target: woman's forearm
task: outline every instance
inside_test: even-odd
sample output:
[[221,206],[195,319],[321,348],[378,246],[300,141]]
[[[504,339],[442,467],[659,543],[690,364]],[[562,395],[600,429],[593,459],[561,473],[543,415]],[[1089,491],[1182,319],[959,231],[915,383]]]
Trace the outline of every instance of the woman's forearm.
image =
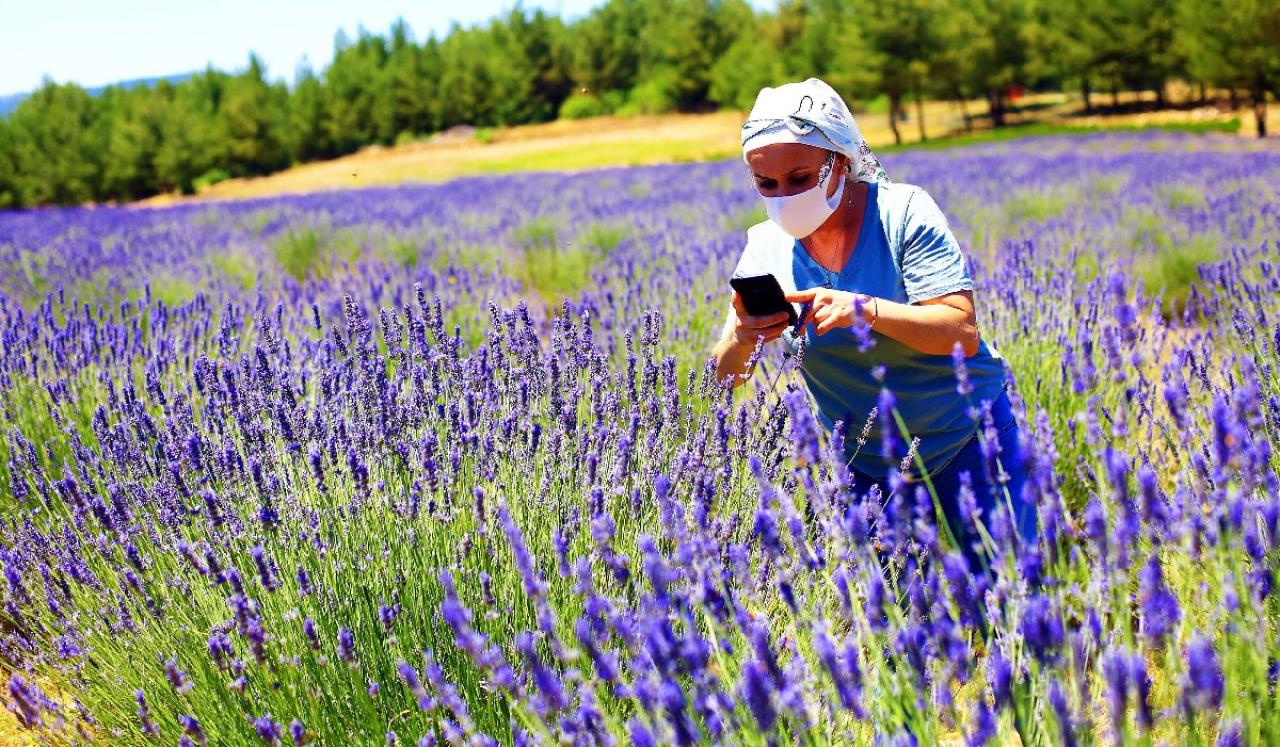
[[[971,315],[960,309],[943,303],[916,305],[898,303],[881,298],[874,301],[878,308],[878,314],[873,325],[874,330],[920,352],[928,354],[950,355],[957,340],[961,343],[967,357],[977,353],[979,346],[979,333]],[[873,305],[868,303],[863,315],[869,322],[875,312]]]
[[971,290],[963,290],[909,304],[905,304],[845,291],[817,287],[785,293],[786,300],[793,303],[811,303],[808,323],[820,336],[836,329],[847,329],[856,323],[858,315],[876,331],[920,352],[928,354],[949,355],[958,341],[967,357],[976,354],[980,344]]
[[736,387],[746,382],[742,374],[751,374],[747,369],[747,362],[755,347],[742,344],[732,335],[722,336],[714,347],[713,354],[717,363],[717,381],[723,382],[726,377],[733,376],[732,385]]

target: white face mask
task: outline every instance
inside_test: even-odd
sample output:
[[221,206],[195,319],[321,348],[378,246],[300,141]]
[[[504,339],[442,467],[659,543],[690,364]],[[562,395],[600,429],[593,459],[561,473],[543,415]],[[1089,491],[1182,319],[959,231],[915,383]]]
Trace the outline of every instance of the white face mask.
[[810,235],[830,217],[840,203],[845,180],[841,178],[835,192],[829,199],[826,195],[826,188],[833,169],[835,155],[833,151],[824,163],[817,184],[809,189],[793,195],[777,197],[763,197],[768,218],[775,222],[788,234],[798,239]]

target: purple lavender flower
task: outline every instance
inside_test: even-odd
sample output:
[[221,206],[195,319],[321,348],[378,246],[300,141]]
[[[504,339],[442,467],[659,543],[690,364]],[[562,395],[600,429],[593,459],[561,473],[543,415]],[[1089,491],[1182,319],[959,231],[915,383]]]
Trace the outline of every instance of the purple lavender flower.
[[[536,562],[529,551],[522,532],[516,524],[505,503],[500,503],[498,510],[498,519],[506,535],[511,548],[514,562],[521,576],[526,594],[531,598],[538,599],[546,595],[546,584],[536,566]],[[480,495],[479,488],[476,495]]]
[[1155,717],[1150,700],[1152,681],[1148,673],[1145,659],[1140,652],[1134,652],[1129,658],[1129,668],[1128,679],[1134,693],[1136,721],[1142,730],[1149,731],[1154,725]]
[[656,747],[657,743],[652,734],[640,719],[636,718],[629,719],[627,726],[630,744],[634,747]]
[[1165,500],[1160,490],[1154,468],[1149,463],[1145,462],[1137,470],[1137,478],[1141,503],[1141,519],[1161,531],[1166,530],[1169,516]]
[[975,528],[982,517],[982,510],[978,504],[977,497],[972,488],[972,477],[967,470],[960,473],[959,478],[959,489],[956,496],[957,506],[962,520],[969,528]]
[[898,428],[894,416],[894,410],[896,406],[896,398],[888,388],[882,387],[878,398],[877,409],[879,413],[881,425],[881,455],[886,463],[893,465],[897,463]]
[[530,670],[533,682],[540,697],[540,702],[545,709],[553,712],[565,709],[569,704],[569,697],[559,676],[549,667],[545,665],[535,649],[532,635],[525,631],[517,634],[515,643]]
[[[456,685],[446,680],[443,672],[429,649],[424,649],[423,653],[424,663],[424,675],[426,680],[439,696],[439,702],[453,719],[460,725],[463,732],[474,733],[475,727],[468,710],[466,702],[459,694]],[[449,737],[448,727],[452,724],[448,718],[443,720],[446,727],[446,740],[451,742],[458,741]]]
[[1038,547],[1032,546],[1026,546],[1019,551],[1017,561],[1018,569],[1029,589],[1037,589],[1042,585],[1044,570],[1044,558]]
[[878,568],[873,567],[868,573],[864,611],[873,630],[883,630],[888,626],[889,620],[885,606],[888,601],[888,591],[882,576]]
[[183,540],[179,539],[176,546],[179,552],[183,557],[196,571],[202,575],[208,575],[209,571],[200,560],[195,553],[194,549],[190,544]]
[[309,617],[305,617],[303,621],[303,631],[312,649],[319,650],[321,646],[320,638],[317,632],[314,621]]
[[974,391],[973,386],[970,380],[965,358],[966,358],[962,344],[958,340],[953,345],[952,354],[951,352],[956,381],[956,390],[959,395],[966,398],[970,396]]
[[356,664],[355,641],[352,631],[348,628],[343,627],[339,629],[337,639],[336,656],[341,660],[352,666]]
[[274,591],[280,586],[273,569],[271,559],[267,557],[265,549],[260,544],[253,546],[250,550],[251,556],[259,573],[259,577],[264,589],[269,592]]
[[233,655],[233,647],[230,639],[224,631],[216,631],[207,638],[209,656],[213,659],[215,664],[221,668],[229,667],[231,658]]
[[998,725],[995,717],[984,698],[978,698],[974,707],[971,729],[966,736],[966,747],[984,747],[997,737]]
[[199,722],[194,716],[188,715],[178,715],[178,722],[186,734],[202,747],[207,744],[207,738]]
[[178,693],[187,693],[192,690],[193,685],[186,673],[179,668],[177,656],[175,655],[164,660],[165,677]]
[[1181,617],[1181,612],[1177,599],[1164,583],[1160,561],[1157,555],[1152,554],[1140,572],[1140,595],[1143,628],[1145,633],[1151,640],[1159,642],[1175,629]]
[[1048,598],[1042,595],[1034,595],[1026,601],[1019,626],[1023,639],[1031,653],[1042,662],[1052,662],[1057,660],[1058,652],[1064,640],[1064,632],[1060,617]]
[[419,708],[424,711],[431,711],[434,707],[434,702],[420,680],[414,667],[407,662],[401,660],[397,665],[398,672],[412,693]]
[[255,615],[247,620],[243,632],[255,661],[260,664],[266,663],[265,643],[267,639],[266,632],[263,626],[261,618]]
[[1127,709],[1129,686],[1129,659],[1125,652],[1118,650],[1112,650],[1102,657],[1102,670],[1107,686],[1106,694],[1110,712],[1113,732],[1118,740],[1122,738]]
[[675,737],[675,743],[681,747],[688,747],[697,743],[698,739],[698,730],[689,713],[685,693],[677,683],[669,679],[663,681],[660,690],[660,695],[663,711]]
[[205,551],[205,558],[210,576],[215,584],[220,585],[229,581],[227,574],[221,565],[213,548],[206,546]]
[[159,731],[152,720],[150,710],[146,701],[144,691],[140,689],[135,691],[135,698],[138,704],[138,707],[136,712],[139,718],[141,731],[145,734],[152,736],[159,736]]
[[15,672],[10,675],[8,686],[8,692],[12,702],[16,706],[14,710],[21,724],[28,729],[34,729],[43,726],[44,722],[41,714],[45,707],[47,699],[34,683],[30,683],[20,674]]
[[1233,720],[1220,727],[1217,738],[1215,743],[1215,747],[1243,747],[1246,743],[1243,732],[1242,724],[1237,720]]
[[620,665],[616,656],[611,652],[600,647],[593,626],[585,616],[578,618],[575,624],[575,635],[580,644],[592,662],[596,675],[604,682],[611,685],[618,683],[620,678]]
[[679,573],[668,565],[658,550],[652,538],[647,535],[642,535],[637,538],[637,545],[643,554],[643,560],[645,571],[656,596],[660,602],[664,602],[668,599],[671,587],[679,578]]
[[1057,679],[1051,679],[1048,690],[1048,700],[1059,729],[1058,738],[1059,743],[1065,747],[1073,747],[1078,743],[1075,734],[1074,718],[1065,693]]
[[309,447],[308,454],[308,464],[318,487],[323,490],[325,486],[325,480],[323,454],[318,445],[313,444]]
[[754,660],[747,662],[743,669],[742,680],[742,698],[761,730],[767,733],[771,731],[777,719],[777,713],[772,702],[772,679],[763,665]]
[[821,458],[821,445],[819,435],[820,426],[813,414],[808,394],[805,390],[797,388],[784,395],[783,399],[787,410],[790,427],[790,437],[797,457],[809,463],[818,463]]
[[1093,543],[1104,566],[1108,563],[1108,528],[1106,512],[1100,501],[1095,496],[1085,505],[1083,520],[1085,533]]
[[1186,669],[1182,689],[1182,702],[1186,710],[1217,710],[1221,705],[1225,689],[1224,678],[1222,668],[1211,641],[1203,636],[1197,636],[1188,643],[1185,654]]
[[1012,705],[1012,695],[1013,673],[1012,666],[998,648],[993,650],[987,659],[988,675],[988,682],[991,692],[994,706],[997,711]]
[[977,594],[967,560],[959,553],[951,552],[942,557],[943,572],[947,581],[947,585],[959,611],[961,623],[967,626],[975,625],[980,617]]
[[485,636],[474,629],[471,624],[472,616],[471,611],[460,602],[450,572],[444,571],[440,576],[445,596],[440,609],[441,615],[454,634],[455,643],[474,661],[488,671],[492,684],[512,692],[517,691],[517,682],[512,670],[496,647],[491,644]]
[[397,602],[390,605],[384,604],[380,605],[379,610],[379,616],[384,628],[384,632],[390,635],[393,631],[394,622],[401,610],[401,604]]
[[893,639],[893,651],[904,658],[918,676],[921,682],[927,682],[928,632],[923,625],[909,623],[897,632]]
[[281,726],[273,720],[270,713],[266,713],[252,722],[258,736],[265,742],[271,745],[277,745],[282,737]]
[[214,527],[218,527],[224,524],[225,520],[221,512],[217,498],[212,491],[207,489],[201,492],[201,496],[204,502],[208,518],[210,522]]
[[299,588],[299,594],[302,596],[309,596],[313,593],[313,589],[309,575],[304,566],[299,565],[296,574],[296,578]]
[[814,646],[820,660],[831,678],[842,706],[859,718],[865,718],[867,714],[862,706],[861,691],[861,673],[857,661],[857,648],[851,644],[845,648],[843,655],[839,654],[824,628],[820,627],[814,634]]

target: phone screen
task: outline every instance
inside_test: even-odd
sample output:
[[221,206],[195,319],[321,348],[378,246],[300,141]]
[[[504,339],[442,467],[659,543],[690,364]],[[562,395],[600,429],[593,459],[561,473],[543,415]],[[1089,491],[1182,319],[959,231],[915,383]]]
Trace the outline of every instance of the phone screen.
[[771,273],[757,276],[731,278],[730,284],[742,297],[744,306],[749,314],[756,316],[763,316],[785,311],[788,315],[788,322],[794,325],[799,318],[793,305],[787,301],[780,285]]

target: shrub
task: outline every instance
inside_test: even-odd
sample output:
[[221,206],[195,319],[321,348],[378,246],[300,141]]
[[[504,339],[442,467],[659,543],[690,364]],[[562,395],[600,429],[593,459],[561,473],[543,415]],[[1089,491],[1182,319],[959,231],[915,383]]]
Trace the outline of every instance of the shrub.
[[626,103],[617,113],[624,115],[657,114],[676,110],[677,102],[674,82],[669,75],[657,74],[634,87],[631,91]]
[[562,104],[559,110],[559,117],[563,119],[580,119],[599,116],[609,113],[601,99],[591,94],[583,93],[575,93],[567,98]]
[[197,192],[201,191],[212,185],[230,178],[230,174],[224,169],[218,168],[214,168],[195,178],[192,183],[194,190]]
[[1143,257],[1135,263],[1136,275],[1141,279],[1148,294],[1160,298],[1162,314],[1167,318],[1179,318],[1183,315],[1194,284],[1200,281],[1200,266],[1216,261],[1218,257],[1215,238],[1208,235],[1195,235],[1182,243],[1162,242],[1165,246],[1150,256]]

